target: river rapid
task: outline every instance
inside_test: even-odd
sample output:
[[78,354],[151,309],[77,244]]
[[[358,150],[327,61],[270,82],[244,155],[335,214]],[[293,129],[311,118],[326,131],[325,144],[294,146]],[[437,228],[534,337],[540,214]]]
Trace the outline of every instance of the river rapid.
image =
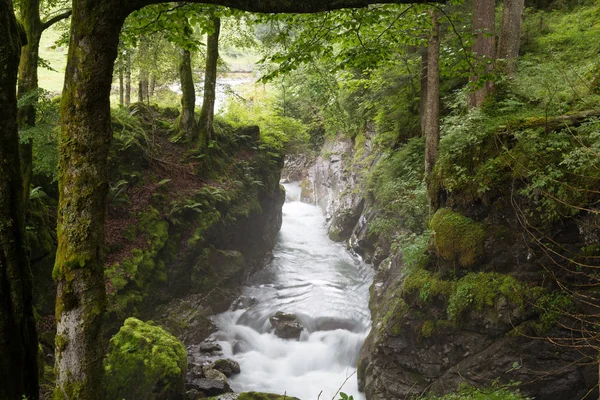
[[[273,392],[297,397],[303,400],[328,400],[333,398],[343,384],[341,391],[353,395],[356,400],[365,398],[357,389],[356,366],[361,347],[370,329],[371,321],[368,305],[369,287],[373,278],[372,268],[347,252],[343,245],[331,241],[327,236],[322,210],[316,206],[300,202],[300,188],[294,184],[286,184],[286,202],[283,207],[283,225],[273,252],[273,259],[259,272],[252,277],[243,291],[244,297],[256,303],[248,308],[222,313],[215,318],[219,330],[218,339],[226,357],[240,362],[241,373],[230,379],[229,383],[236,392],[247,391]],[[284,340],[275,336],[268,318],[278,311],[296,314],[305,327],[299,340]]]

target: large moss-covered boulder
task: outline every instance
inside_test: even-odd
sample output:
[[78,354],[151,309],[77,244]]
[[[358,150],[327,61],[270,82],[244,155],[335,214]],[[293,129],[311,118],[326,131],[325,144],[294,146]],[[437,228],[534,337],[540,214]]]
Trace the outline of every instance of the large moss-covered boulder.
[[183,344],[176,338],[160,327],[134,318],[128,318],[117,334],[111,338],[108,352],[105,362],[106,384],[106,398],[111,400],[118,399],[171,400],[183,398],[187,363],[187,355]]
[[430,222],[430,226],[434,232],[433,241],[434,246],[437,253],[442,259],[455,263],[460,266],[465,267],[471,267],[483,254],[485,235],[485,231],[482,224],[471,219],[461,214],[446,208],[442,208],[435,213]]

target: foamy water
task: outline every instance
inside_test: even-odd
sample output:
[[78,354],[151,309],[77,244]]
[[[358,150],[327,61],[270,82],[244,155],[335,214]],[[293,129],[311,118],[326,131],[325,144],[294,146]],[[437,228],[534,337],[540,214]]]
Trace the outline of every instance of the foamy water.
[[[331,241],[327,238],[322,210],[318,207],[299,202],[300,191],[297,185],[287,184],[286,203],[283,208],[283,225],[273,253],[273,261],[253,277],[244,291],[245,296],[255,298],[258,303],[248,309],[226,312],[215,318],[220,331],[219,336],[225,355],[239,362],[242,372],[231,379],[230,384],[235,391],[254,391],[273,392],[297,397],[303,400],[330,400],[344,383],[341,391],[353,395],[356,400],[365,398],[358,390],[355,372],[359,352],[370,329],[371,321],[368,306],[368,290],[374,276],[371,268],[349,254],[343,245]],[[269,317],[278,311],[282,311],[296,314],[305,326],[299,341],[281,339],[273,335]]]

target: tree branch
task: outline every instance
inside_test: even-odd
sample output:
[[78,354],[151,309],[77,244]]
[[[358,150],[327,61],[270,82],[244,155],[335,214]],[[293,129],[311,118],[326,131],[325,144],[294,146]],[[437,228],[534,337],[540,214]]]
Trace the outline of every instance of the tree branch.
[[60,21],[70,17],[72,13],[72,10],[68,10],[55,16],[42,23],[42,31],[44,31],[56,23]]

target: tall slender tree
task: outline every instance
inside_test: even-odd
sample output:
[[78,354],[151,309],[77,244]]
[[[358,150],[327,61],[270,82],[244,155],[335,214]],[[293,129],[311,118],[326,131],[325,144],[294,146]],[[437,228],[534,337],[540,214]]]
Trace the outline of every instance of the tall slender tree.
[[[186,138],[190,143],[194,143],[198,140],[199,132],[198,125],[195,118],[195,102],[196,100],[195,89],[191,64],[191,53],[189,49],[181,49],[179,69],[182,96],[181,100],[182,110],[179,122],[180,129]],[[200,142],[206,142],[204,140]]]
[[207,36],[206,63],[205,72],[203,102],[200,114],[199,124],[201,135],[201,140],[205,141],[213,138],[213,127],[214,113],[216,94],[217,68],[219,53],[218,51],[221,22],[220,18],[215,16],[211,18],[211,29]]
[[0,35],[3,39],[0,45],[0,90],[0,156],[0,347],[0,374],[2,381],[0,388],[0,399],[20,399],[25,396],[30,399],[38,399],[37,337],[32,300],[32,281],[25,236],[23,185],[20,168],[17,120],[17,101],[16,94],[17,76],[21,45],[26,42],[24,31],[19,29],[14,13],[12,0],[0,0]]
[[431,210],[436,207],[437,201],[437,190],[432,190],[430,183],[430,178],[437,156],[440,137],[440,67],[439,63],[440,59],[440,28],[438,18],[438,13],[435,8],[431,8],[429,12],[432,24],[430,33],[428,38],[427,59],[427,76],[426,105],[424,129],[425,137],[425,177]]
[[493,67],[493,63],[495,59],[495,0],[474,0],[473,5],[473,12],[472,31],[475,38],[472,48],[472,51],[475,57],[474,68],[471,72],[470,81],[479,88],[468,94],[468,103],[469,107],[480,107],[488,95],[493,89],[493,84],[487,75]]
[[[36,108],[38,84],[38,69],[40,40],[43,32],[58,22],[69,17],[71,13],[70,8],[50,16],[43,22],[41,17],[40,0],[20,0],[19,4],[20,20],[24,28],[27,38],[27,42],[23,47],[21,54],[19,66],[18,97],[20,99],[26,96],[30,97],[29,101],[20,108],[18,114],[18,124],[21,129],[35,126],[36,120]],[[29,197],[33,166],[33,147],[32,138],[20,145],[21,163],[25,204],[27,204]]]

